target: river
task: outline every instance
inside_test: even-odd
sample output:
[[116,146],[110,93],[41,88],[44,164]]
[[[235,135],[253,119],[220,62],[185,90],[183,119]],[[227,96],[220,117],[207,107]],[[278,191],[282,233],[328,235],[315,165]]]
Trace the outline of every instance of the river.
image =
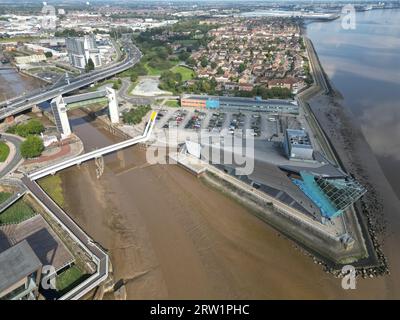
[[40,81],[27,76],[22,75],[13,69],[4,69],[0,71],[0,101],[4,101],[16,96],[21,95],[28,92],[33,89],[39,88],[41,85]]
[[350,109],[360,122],[363,132],[387,178],[399,198],[400,195],[400,139],[400,23],[400,9],[376,10],[356,13],[355,30],[346,30],[342,28],[342,19],[329,22],[315,22],[308,25],[307,34],[313,42],[324,69],[334,86],[343,96],[343,105]]

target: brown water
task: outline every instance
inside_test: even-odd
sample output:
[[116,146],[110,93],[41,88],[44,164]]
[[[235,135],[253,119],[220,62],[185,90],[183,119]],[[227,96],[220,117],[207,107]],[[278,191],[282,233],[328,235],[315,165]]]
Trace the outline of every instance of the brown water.
[[18,96],[29,92],[30,90],[38,88],[41,86],[41,82],[38,80],[21,74],[17,72],[13,69],[8,69],[6,70],[0,70],[0,101],[7,100],[15,96]]
[[[75,221],[109,252],[114,270],[115,282],[124,278],[129,299],[178,298],[202,299],[231,298],[277,299],[284,298],[316,299],[355,298],[382,298],[399,297],[398,289],[390,287],[390,278],[358,280],[356,290],[346,291],[341,288],[341,281],[326,273],[291,242],[254,216],[243,207],[220,193],[210,189],[207,185],[186,171],[174,165],[146,165],[145,152],[136,146],[105,157],[106,169],[99,181],[95,176],[95,164],[91,162],[65,170],[61,174],[66,196],[67,211]],[[118,141],[100,127],[96,121],[88,122],[81,120],[82,113],[74,110],[72,125],[74,130],[83,140],[88,150]]]

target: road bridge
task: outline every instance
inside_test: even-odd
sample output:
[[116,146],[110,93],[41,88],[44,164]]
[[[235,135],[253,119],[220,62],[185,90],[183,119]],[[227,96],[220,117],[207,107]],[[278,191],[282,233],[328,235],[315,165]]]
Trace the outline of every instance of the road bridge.
[[153,111],[142,135],[134,138],[130,139],[108,146],[80,155],[71,159],[68,159],[55,164],[32,172],[28,174],[28,178],[33,181],[41,178],[46,176],[50,174],[54,174],[59,171],[72,166],[83,163],[83,162],[94,159],[113,152],[139,143],[144,142],[149,139],[154,126],[157,113],[156,111]]
[[128,69],[135,65],[142,57],[140,50],[129,41],[124,42],[126,56],[125,60],[119,63],[103,69],[86,74],[70,80],[70,84],[66,84],[50,89],[44,88],[27,95],[1,103],[2,109],[0,109],[0,121],[8,117],[15,115],[31,108],[40,103],[54,98],[57,96],[68,93],[96,82],[105,79]]

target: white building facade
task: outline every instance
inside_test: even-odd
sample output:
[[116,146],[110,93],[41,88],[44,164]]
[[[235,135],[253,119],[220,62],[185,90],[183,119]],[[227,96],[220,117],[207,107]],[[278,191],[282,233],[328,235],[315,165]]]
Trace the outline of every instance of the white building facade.
[[97,48],[95,39],[93,35],[86,35],[82,38],[66,38],[66,45],[70,62],[73,66],[81,69],[85,68],[90,58],[92,60],[95,68],[102,66],[101,59],[100,50]]

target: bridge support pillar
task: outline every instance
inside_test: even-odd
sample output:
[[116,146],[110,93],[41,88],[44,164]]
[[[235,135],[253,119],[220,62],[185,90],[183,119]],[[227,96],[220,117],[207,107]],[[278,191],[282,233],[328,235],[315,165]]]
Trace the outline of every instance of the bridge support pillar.
[[51,105],[56,124],[58,130],[61,134],[61,138],[63,139],[68,138],[71,134],[71,130],[67,114],[67,109],[63,99],[61,95],[52,100]]
[[6,123],[13,123],[14,121],[14,116],[10,115],[12,116],[8,116],[5,120]]
[[102,156],[95,158],[96,170],[96,176],[98,180],[104,172],[104,160],[103,156]]
[[107,87],[106,89],[107,91],[107,95],[109,102],[109,112],[111,123],[119,123],[119,116],[118,103],[115,90]]

